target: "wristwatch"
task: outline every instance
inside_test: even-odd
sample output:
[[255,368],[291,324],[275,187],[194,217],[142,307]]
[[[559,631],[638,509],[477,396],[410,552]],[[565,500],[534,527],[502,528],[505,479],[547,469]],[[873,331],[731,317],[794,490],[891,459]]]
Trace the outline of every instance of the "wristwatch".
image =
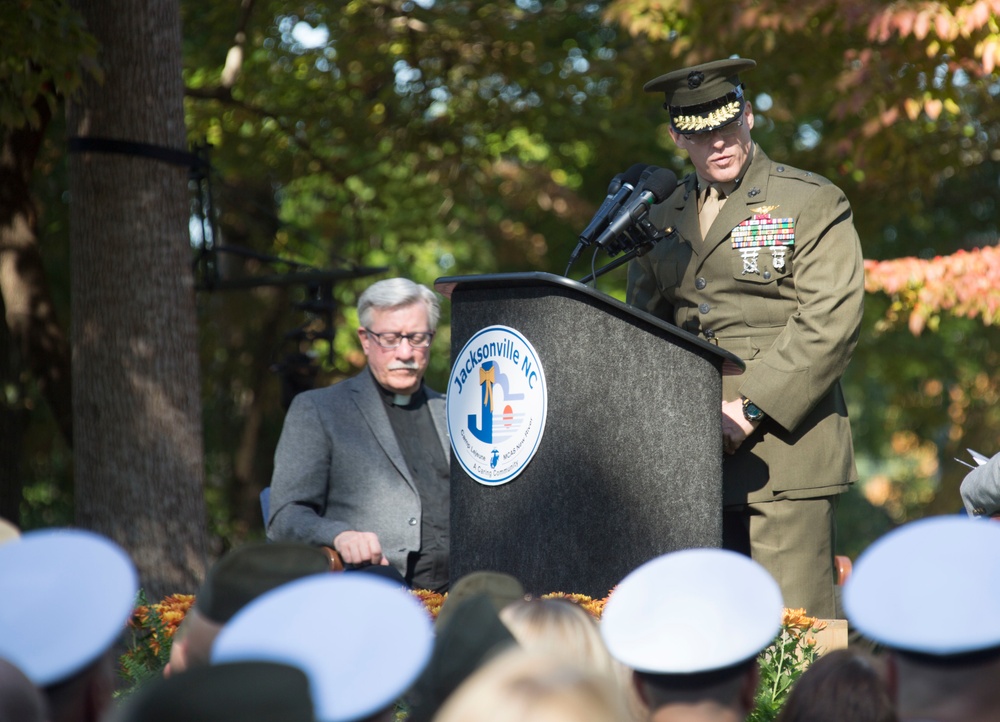
[[752,423],[756,423],[761,421],[765,418],[765,414],[762,409],[761,409],[748,398],[744,398],[743,403],[743,413],[745,418]]

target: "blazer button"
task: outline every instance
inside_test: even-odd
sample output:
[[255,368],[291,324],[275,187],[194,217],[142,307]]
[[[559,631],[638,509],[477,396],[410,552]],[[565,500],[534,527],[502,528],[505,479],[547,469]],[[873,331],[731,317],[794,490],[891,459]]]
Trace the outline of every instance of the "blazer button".
[[707,280],[703,277],[698,277],[695,282],[695,286],[697,290],[703,290],[707,285]]
[[703,303],[699,305],[699,310],[701,314],[708,314],[711,308],[709,304],[707,303]]
[[415,518],[410,518],[408,522],[410,526],[415,526],[417,523],[417,519]]

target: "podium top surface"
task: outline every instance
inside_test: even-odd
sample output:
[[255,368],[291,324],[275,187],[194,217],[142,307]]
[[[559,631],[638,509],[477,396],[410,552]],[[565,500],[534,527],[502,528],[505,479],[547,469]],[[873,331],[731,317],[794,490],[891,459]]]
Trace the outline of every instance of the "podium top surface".
[[698,347],[721,360],[724,375],[737,375],[746,370],[745,361],[728,351],[657,317],[622,302],[596,289],[569,278],[545,272],[519,272],[512,273],[441,277],[435,280],[434,287],[437,292],[450,299],[455,291],[462,288],[482,290],[491,288],[536,287],[548,286],[577,293],[624,312],[660,329],[684,342]]

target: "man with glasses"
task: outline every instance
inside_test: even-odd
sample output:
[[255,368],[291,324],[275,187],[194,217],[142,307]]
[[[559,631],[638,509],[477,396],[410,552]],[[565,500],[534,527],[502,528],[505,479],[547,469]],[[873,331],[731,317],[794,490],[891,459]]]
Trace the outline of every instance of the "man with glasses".
[[786,605],[821,618],[840,618],[834,562],[835,500],[857,477],[847,408],[839,381],[851,357],[859,335],[863,301],[863,259],[849,204],[842,191],[825,178],[769,159],[751,137],[755,117],[739,75],[756,67],[751,59],[725,59],[674,71],[646,83],[646,92],[664,92],[670,136],[694,167],[669,198],[651,209],[650,220],[670,234],[629,266],[627,301],[741,357],[746,363],[745,374],[723,377],[721,448],[723,459],[723,546],[751,555],[777,579]]
[[366,371],[333,386],[297,394],[289,408],[276,452],[267,533],[269,539],[297,541],[334,548],[348,567],[383,566],[391,575],[393,569],[412,587],[446,592],[449,578],[450,445],[447,436],[444,396],[423,385],[439,313],[438,299],[429,288],[399,277],[374,283],[358,298],[359,338],[368,362]]

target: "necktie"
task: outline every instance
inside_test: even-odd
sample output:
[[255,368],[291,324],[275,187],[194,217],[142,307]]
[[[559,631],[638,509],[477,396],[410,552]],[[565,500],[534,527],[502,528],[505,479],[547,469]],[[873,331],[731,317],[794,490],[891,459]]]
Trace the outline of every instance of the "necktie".
[[700,225],[703,239],[707,236],[708,232],[718,215],[724,200],[719,190],[715,186],[711,185],[706,189],[699,217]]

